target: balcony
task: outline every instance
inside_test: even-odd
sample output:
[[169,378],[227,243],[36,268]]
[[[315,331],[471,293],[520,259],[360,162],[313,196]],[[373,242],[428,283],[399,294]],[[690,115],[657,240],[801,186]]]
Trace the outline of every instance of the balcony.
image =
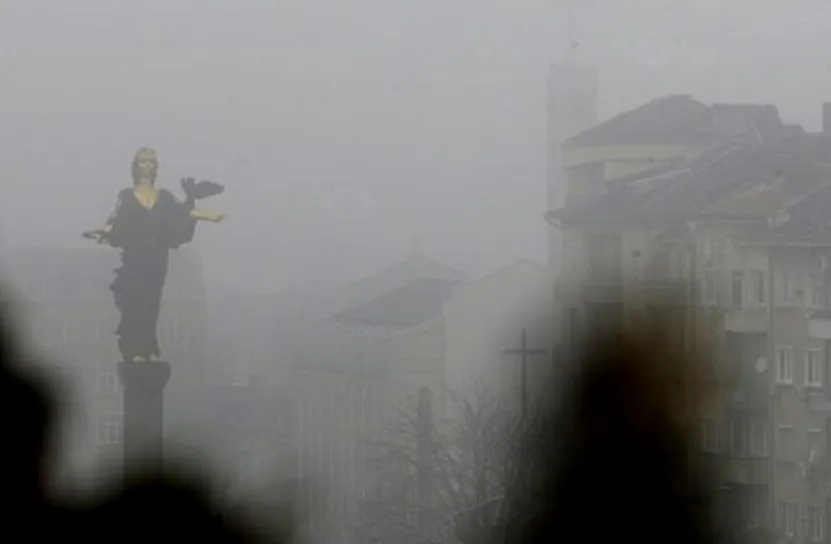
[[769,317],[765,307],[758,307],[754,308],[735,308],[728,311],[724,317],[724,330],[727,332],[749,334],[763,334],[768,332],[769,324]]
[[741,384],[731,392],[728,398],[727,403],[729,407],[740,411],[757,412],[766,412],[771,398],[771,390],[767,385],[761,384]]
[[739,457],[731,457],[726,458],[724,474],[725,483],[736,485],[759,486],[764,485],[768,485],[770,476],[769,471],[769,461],[766,459]]
[[569,302],[579,302],[587,304],[618,304],[622,302],[623,298],[623,287],[622,282],[607,282],[588,279],[584,280],[578,280],[567,278],[558,278],[555,283],[555,296],[557,300]]
[[831,312],[824,311],[822,312],[816,312],[809,315],[808,332],[810,339],[831,340]]
[[690,286],[689,282],[678,280],[668,280],[646,279],[644,280],[634,280],[627,283],[627,292],[634,297],[650,305],[662,306],[673,305],[677,305],[681,306],[686,305],[691,294],[689,290]]

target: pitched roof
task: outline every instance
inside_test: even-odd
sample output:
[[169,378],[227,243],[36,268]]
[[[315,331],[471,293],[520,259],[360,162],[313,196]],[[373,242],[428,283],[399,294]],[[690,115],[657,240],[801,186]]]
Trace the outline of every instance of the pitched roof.
[[418,279],[431,279],[455,281],[461,281],[465,279],[464,274],[417,251],[408,258],[374,274],[351,283],[346,287],[346,303],[344,309],[361,305],[375,298],[394,291]]
[[550,212],[546,216],[549,221],[559,220],[564,228],[589,223],[604,223],[657,222],[663,226],[686,221],[703,207],[744,183],[751,173],[748,167],[756,149],[752,146],[741,143],[718,147],[697,157],[684,161],[671,170],[647,177],[610,183],[608,193],[591,201],[574,205],[570,204],[564,208]]
[[704,208],[700,213],[704,216],[713,216],[757,218],[762,219],[769,217],[793,199],[821,184],[823,180],[818,171],[814,167],[804,169],[788,169],[788,171],[779,170],[771,174],[751,180],[723,198]]
[[411,283],[359,305],[349,307],[335,315],[332,319],[338,322],[371,327],[387,327],[398,328],[409,327],[440,315],[444,301],[450,297],[455,286],[459,284],[458,280],[438,279],[417,279]]
[[637,108],[621,113],[578,134],[567,141],[568,146],[670,144],[687,144],[700,143],[718,139],[748,136],[762,142],[784,136],[785,130],[775,106],[750,104],[716,104],[708,106],[687,95],[671,95],[655,99]]
[[621,113],[586,130],[569,139],[565,144],[570,146],[603,145],[626,143],[633,144],[659,142],[687,142],[692,138],[697,138],[712,130],[712,110],[707,106],[695,100],[690,95],[672,95],[655,99],[637,108]]
[[702,216],[717,217],[753,217],[764,219],[805,192],[813,189],[824,180],[821,166],[831,161],[831,139],[814,135],[798,135],[791,137],[766,141],[738,140],[716,146],[701,155],[664,169],[609,182],[607,194],[591,201],[567,206],[546,215],[549,221],[559,220],[564,228],[589,223],[619,223],[656,224],[664,228]]
[[827,212],[831,207],[831,183],[823,182],[812,190],[806,191],[795,201],[781,208],[771,221],[758,225],[743,241],[754,243],[762,243],[772,245],[798,243],[821,244],[831,244],[831,223]]

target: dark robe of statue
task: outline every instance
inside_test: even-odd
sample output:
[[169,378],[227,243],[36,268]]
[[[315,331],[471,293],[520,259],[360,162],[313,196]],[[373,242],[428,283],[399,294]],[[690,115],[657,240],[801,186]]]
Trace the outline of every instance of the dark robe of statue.
[[126,362],[138,357],[147,359],[157,358],[161,355],[157,337],[157,326],[170,251],[193,239],[197,220],[190,216],[191,206],[178,202],[170,192],[164,189],[159,190],[157,200],[152,208],[147,208],[138,201],[131,188],[120,192],[119,202],[112,221],[112,229],[107,239],[111,246],[121,249],[121,266],[115,270],[116,276],[110,287],[114,294],[114,299],[121,316],[117,329],[119,349]]
[[221,221],[225,214],[195,210],[195,200],[221,193],[224,189],[221,185],[211,182],[196,183],[190,178],[181,180],[186,196],[185,202],[178,201],[170,191],[155,188],[155,176],[158,165],[155,153],[151,148],[141,148],[133,162],[134,187],[123,189],[119,194],[115,210],[111,215],[105,228],[83,234],[88,238],[121,249],[121,266],[115,270],[116,277],[110,286],[120,315],[120,321],[116,329],[119,350],[125,361],[157,359],[161,354],[157,336],[157,328],[170,251],[192,240],[198,220]]

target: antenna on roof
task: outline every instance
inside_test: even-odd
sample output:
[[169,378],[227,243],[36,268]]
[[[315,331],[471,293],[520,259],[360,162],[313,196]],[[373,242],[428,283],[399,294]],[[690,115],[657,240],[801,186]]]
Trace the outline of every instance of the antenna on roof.
[[579,46],[575,36],[575,30],[576,24],[573,4],[571,0],[566,0],[566,18],[568,43],[567,56],[568,63],[573,63],[576,50]]
[[420,249],[421,241],[419,238],[415,237],[410,240],[413,255],[418,255],[421,253]]

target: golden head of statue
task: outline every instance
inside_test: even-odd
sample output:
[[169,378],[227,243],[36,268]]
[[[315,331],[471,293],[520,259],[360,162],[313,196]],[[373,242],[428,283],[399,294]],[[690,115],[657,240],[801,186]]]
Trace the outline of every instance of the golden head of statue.
[[138,185],[142,183],[153,185],[155,183],[158,167],[158,160],[155,150],[149,147],[141,147],[135,154],[131,166],[131,173],[134,185]]

